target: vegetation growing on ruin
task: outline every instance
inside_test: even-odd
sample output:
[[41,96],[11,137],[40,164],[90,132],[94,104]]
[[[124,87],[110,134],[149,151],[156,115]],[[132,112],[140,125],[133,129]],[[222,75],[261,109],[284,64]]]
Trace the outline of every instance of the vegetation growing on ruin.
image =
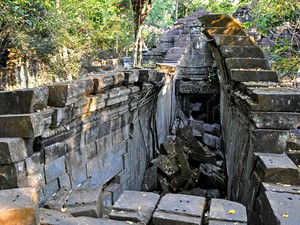
[[[131,56],[136,37],[137,25],[136,27],[139,11],[134,11],[134,4],[151,3],[151,8],[141,23],[143,38],[148,47],[153,46],[160,34],[168,28],[178,18],[184,17],[197,10],[201,5],[211,12],[232,14],[240,4],[249,3],[252,9],[253,24],[266,36],[270,34],[270,28],[276,27],[278,33],[276,37],[278,41],[269,51],[275,68],[283,75],[292,71],[297,71],[299,64],[299,33],[300,3],[296,0],[287,1],[281,0],[241,0],[238,4],[233,0],[157,0],[153,1],[101,0],[88,0],[84,1],[66,0],[0,0],[0,70],[5,71],[4,76],[9,75],[7,71],[12,70],[14,66],[19,66],[24,63],[37,64],[36,76],[40,83],[45,82],[40,78],[44,73],[49,78],[65,80],[78,77],[81,72],[81,66],[85,58],[93,56],[97,50],[111,50],[120,56]],[[284,30],[289,29],[292,35],[282,41],[281,37],[285,35]]]

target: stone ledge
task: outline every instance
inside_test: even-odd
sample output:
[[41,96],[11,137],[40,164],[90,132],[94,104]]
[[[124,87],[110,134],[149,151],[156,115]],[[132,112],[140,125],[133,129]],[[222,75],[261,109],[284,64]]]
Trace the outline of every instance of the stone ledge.
[[239,82],[247,82],[252,81],[256,82],[267,81],[274,82],[278,82],[278,77],[275,71],[267,70],[262,70],[236,69],[230,69],[230,71],[229,73],[232,80]]

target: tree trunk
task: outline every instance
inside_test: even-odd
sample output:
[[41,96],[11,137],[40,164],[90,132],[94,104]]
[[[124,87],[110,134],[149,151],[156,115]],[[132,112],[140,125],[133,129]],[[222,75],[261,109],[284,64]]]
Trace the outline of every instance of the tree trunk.
[[139,26],[136,34],[135,41],[134,49],[133,54],[134,61],[133,62],[133,66],[136,67],[140,67],[142,63],[142,26]]

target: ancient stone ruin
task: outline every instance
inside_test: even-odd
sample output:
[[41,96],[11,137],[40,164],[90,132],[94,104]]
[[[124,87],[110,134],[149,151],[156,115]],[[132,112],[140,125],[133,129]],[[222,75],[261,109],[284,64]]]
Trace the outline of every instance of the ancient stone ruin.
[[103,71],[93,67],[84,79],[28,89],[0,93],[0,224],[83,224],[120,225],[124,224],[185,225],[197,224],[202,225],[260,225],[298,224],[300,220],[299,210],[300,202],[300,162],[299,145],[300,93],[294,87],[279,83],[276,72],[272,71],[262,51],[247,34],[240,22],[226,15],[209,13],[201,8],[198,12],[177,21],[161,39],[156,48],[146,53],[144,59],[157,61],[157,69],[135,69],[120,71]]

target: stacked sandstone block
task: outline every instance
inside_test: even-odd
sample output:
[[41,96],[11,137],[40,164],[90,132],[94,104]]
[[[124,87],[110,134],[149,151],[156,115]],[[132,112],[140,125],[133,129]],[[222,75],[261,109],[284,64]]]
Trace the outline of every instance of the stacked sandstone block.
[[[219,79],[221,84],[222,126],[224,137],[228,176],[228,191],[231,199],[244,203],[247,207],[251,220],[251,224],[292,224],[300,219],[293,206],[299,198],[299,193],[291,190],[299,190],[300,178],[299,161],[300,155],[298,150],[297,138],[292,138],[293,134],[297,137],[300,116],[299,109],[300,95],[298,90],[291,86],[280,84],[275,71],[271,70],[270,66],[261,49],[255,44],[254,40],[247,35],[239,21],[225,15],[214,14],[199,18],[204,27],[204,32],[211,40],[211,46],[220,71]],[[272,189],[266,183],[274,185]],[[281,188],[287,186],[291,189]]]
[[[94,72],[82,80],[65,82],[30,89],[7,92],[0,92],[0,123],[1,127],[0,134],[0,189],[27,187],[35,187],[39,195],[39,203],[43,203],[61,188],[72,189],[87,187],[98,187],[113,179],[123,187],[139,186],[138,180],[133,185],[134,177],[144,172],[142,166],[146,166],[146,156],[139,161],[135,160],[132,154],[137,154],[138,149],[133,148],[135,144],[144,147],[138,134],[135,138],[132,133],[140,133],[141,126],[148,130],[149,125],[143,123],[150,118],[154,96],[157,90],[155,83],[162,79],[162,75],[150,70],[133,70],[120,72]],[[134,161],[132,168],[127,168],[131,173],[132,178],[125,184],[128,177],[121,176],[126,163],[130,164]],[[143,141],[148,140],[147,135]]]

